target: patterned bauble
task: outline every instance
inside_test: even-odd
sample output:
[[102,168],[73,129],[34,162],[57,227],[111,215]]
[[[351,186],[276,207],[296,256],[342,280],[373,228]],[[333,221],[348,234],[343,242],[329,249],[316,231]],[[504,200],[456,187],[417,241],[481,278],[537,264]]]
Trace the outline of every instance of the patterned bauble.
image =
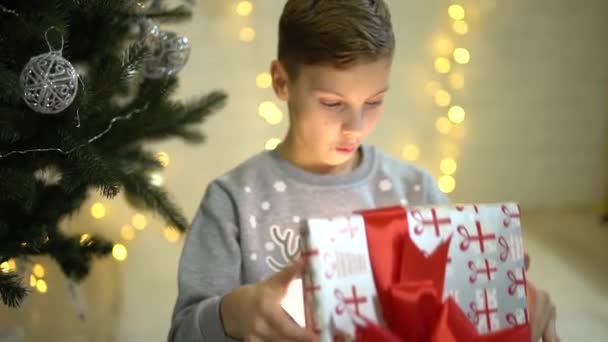
[[20,81],[23,91],[22,97],[26,104],[34,111],[45,114],[56,114],[61,112],[71,105],[77,94],[78,86],[78,75],[75,69],[69,61],[62,57],[60,51],[51,51],[51,52],[32,57],[22,70]]
[[[147,78],[158,79],[166,78],[176,74],[184,67],[188,60],[191,48],[188,38],[177,34],[173,32],[160,31],[157,37],[150,35],[143,39],[149,40],[145,44],[150,47],[151,56],[146,59],[144,65],[143,73]],[[153,28],[151,32],[155,32]]]

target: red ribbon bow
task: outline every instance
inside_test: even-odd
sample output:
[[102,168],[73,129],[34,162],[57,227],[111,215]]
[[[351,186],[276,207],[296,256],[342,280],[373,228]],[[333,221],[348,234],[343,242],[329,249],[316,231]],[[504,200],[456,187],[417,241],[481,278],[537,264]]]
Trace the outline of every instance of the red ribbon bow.
[[414,243],[409,234],[406,211],[402,206],[377,210],[361,212],[365,221],[371,264],[380,302],[387,327],[382,327],[363,318],[366,322],[365,326],[357,326],[356,341],[361,342],[453,342],[458,341],[491,342],[513,342],[530,341],[530,328],[527,324],[487,335],[480,336],[465,314],[451,298],[442,301],[443,290],[450,238],[439,245],[432,255],[426,257]]

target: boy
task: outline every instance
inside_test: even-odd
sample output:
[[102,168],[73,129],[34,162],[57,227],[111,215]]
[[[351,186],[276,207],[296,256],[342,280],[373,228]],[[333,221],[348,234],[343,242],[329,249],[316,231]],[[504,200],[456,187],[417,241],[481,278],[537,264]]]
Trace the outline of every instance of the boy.
[[[448,203],[448,199],[440,192],[429,173],[412,165],[403,163],[363,143],[376,125],[382,113],[395,44],[389,10],[383,0],[287,0],[279,24],[278,60],[272,62],[271,69],[274,91],[289,107],[290,125],[286,137],[276,150],[258,154],[209,184],[185,243],[179,267],[179,295],[174,311],[169,342],[243,340],[249,341],[312,341],[317,337],[295,323],[279,304],[289,282],[302,271],[302,261],[295,258],[298,251],[298,229],[303,219],[310,216],[331,216],[349,214],[356,210],[400,204],[416,205]],[[535,308],[531,310],[536,342],[542,334],[546,341],[555,341],[554,308],[546,293],[537,290]]]

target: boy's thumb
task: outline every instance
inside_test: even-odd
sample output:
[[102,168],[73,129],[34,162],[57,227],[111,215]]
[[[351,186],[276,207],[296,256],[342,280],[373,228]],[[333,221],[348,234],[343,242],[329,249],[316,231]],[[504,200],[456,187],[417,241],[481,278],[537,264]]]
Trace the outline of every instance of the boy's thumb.
[[303,258],[297,258],[294,262],[290,264],[280,271],[274,274],[269,280],[272,285],[278,288],[286,288],[294,278],[302,274],[304,270],[305,266],[305,262]]

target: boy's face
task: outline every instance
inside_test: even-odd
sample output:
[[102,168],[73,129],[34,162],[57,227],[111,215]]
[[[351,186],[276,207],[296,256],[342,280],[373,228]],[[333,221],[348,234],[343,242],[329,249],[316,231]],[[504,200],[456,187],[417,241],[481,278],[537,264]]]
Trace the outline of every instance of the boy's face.
[[392,58],[385,58],[372,62],[360,63],[343,70],[328,66],[301,66],[296,80],[290,80],[281,64],[275,61],[272,66],[273,85],[278,96],[288,103],[290,114],[290,127],[286,143],[302,162],[312,167],[336,167],[351,161],[359,145],[363,143],[375,127],[383,111],[383,100],[387,90]]

